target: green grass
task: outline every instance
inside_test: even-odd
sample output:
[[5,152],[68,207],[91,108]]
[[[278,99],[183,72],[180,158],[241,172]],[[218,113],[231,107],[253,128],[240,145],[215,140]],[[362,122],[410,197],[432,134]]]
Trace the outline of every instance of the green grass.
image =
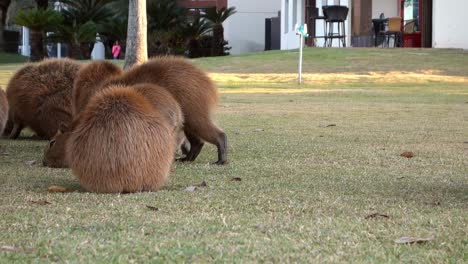
[[[215,147],[206,146],[194,164],[175,163],[170,182],[161,192],[123,195],[102,195],[83,192],[69,170],[27,166],[24,161],[41,160],[45,142],[29,140],[26,132],[19,141],[0,140],[0,144],[10,155],[0,157],[0,246],[14,246],[19,250],[15,252],[0,249],[0,262],[128,262],[322,262],[468,263],[468,89],[466,52],[455,50],[307,49],[305,55],[310,60],[304,70],[311,80],[323,74],[326,78],[299,86],[290,80],[296,66],[296,52],[274,52],[232,57],[200,59],[195,62],[212,72],[221,90],[221,102],[216,118],[228,134],[230,164],[222,167],[209,165],[216,157]],[[398,245],[393,241],[403,236],[434,237],[433,242],[417,245]],[[56,194],[46,193],[51,184],[80,190],[72,193]],[[6,83],[12,70],[0,64],[0,83]],[[373,79],[365,77],[372,71],[393,72],[391,76]],[[205,181],[209,185],[194,192],[184,192],[184,188]],[[389,218],[364,219],[368,215],[376,212],[386,214]],[[414,61],[423,57],[412,53],[430,53],[422,65]],[[413,151],[416,157],[409,159],[400,156],[403,151]],[[261,76],[254,73],[278,73],[274,82],[270,79],[275,75]],[[384,59],[374,56],[381,53],[389,59],[386,65],[380,64]],[[43,200],[50,202],[47,206],[30,202]],[[146,205],[158,207],[159,211],[151,211]],[[235,177],[240,177],[243,181],[231,181]],[[414,78],[405,78],[409,74],[416,74]],[[356,79],[349,79],[349,75],[358,75]]]

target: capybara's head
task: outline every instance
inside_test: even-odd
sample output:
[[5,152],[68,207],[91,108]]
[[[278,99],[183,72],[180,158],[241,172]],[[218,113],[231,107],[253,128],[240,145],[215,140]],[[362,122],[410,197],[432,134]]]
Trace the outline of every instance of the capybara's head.
[[66,160],[65,150],[67,141],[70,136],[71,132],[65,125],[61,125],[55,136],[50,140],[44,151],[43,164],[44,166],[54,168],[68,168],[68,164]]

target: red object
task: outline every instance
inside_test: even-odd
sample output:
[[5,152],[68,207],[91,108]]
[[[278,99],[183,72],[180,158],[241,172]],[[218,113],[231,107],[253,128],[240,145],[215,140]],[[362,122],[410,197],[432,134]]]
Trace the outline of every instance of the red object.
[[416,32],[414,33],[409,34],[405,33],[403,36],[403,47],[406,48],[410,48],[421,47],[421,32]]
[[[406,48],[418,48],[422,47],[422,37],[421,33],[423,29],[422,17],[423,3],[425,1],[419,0],[419,9],[418,24],[419,28],[418,29],[419,31],[412,33],[404,33],[404,24],[406,23],[402,23],[402,27],[401,29],[403,32],[403,47]],[[403,19],[404,17],[404,4],[405,0],[396,0],[400,2],[400,15]]]

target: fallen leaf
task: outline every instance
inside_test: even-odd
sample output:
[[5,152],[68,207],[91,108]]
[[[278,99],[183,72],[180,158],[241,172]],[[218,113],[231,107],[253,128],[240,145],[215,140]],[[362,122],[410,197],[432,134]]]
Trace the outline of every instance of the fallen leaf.
[[414,153],[409,151],[405,151],[407,152],[402,152],[404,153],[400,154],[400,156],[408,158],[410,158],[414,157]]
[[158,208],[153,206],[147,205],[145,206],[152,211],[157,211],[160,209]]
[[402,237],[396,240],[395,239],[395,243],[400,244],[419,244],[426,243],[430,241],[434,240],[434,237],[424,238],[406,237]]
[[207,187],[208,186],[206,182],[207,181],[203,181],[203,182],[197,185],[197,187]]
[[30,161],[26,161],[25,164],[29,166],[34,166],[36,164],[36,160],[32,160]]
[[367,219],[371,219],[379,217],[389,218],[389,216],[385,214],[378,213],[375,213],[368,215],[364,218]]
[[261,132],[265,130],[263,129],[258,128],[253,131],[257,132]]
[[186,188],[185,187],[184,191],[189,192],[193,192],[198,188],[195,186],[190,186]]
[[51,193],[64,193],[73,192],[74,190],[59,186],[51,186],[48,188],[48,192]]
[[230,180],[232,181],[241,181],[243,180],[239,177],[235,177]]
[[396,179],[400,180],[405,178],[403,175],[402,177],[399,177]]
[[10,154],[2,147],[0,147],[0,156],[7,156]]
[[52,204],[46,200],[29,200],[30,203],[42,205],[45,205]]
[[12,251],[16,252],[21,251],[21,249],[17,247],[11,246],[5,245],[7,246],[1,246],[0,249],[8,251]]

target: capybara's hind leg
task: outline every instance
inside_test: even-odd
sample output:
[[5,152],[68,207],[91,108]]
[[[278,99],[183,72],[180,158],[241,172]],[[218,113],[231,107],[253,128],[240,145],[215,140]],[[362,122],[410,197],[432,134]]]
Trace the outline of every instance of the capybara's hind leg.
[[193,161],[196,159],[204,145],[204,142],[202,141],[196,136],[190,133],[191,132],[186,132],[186,137],[190,144],[190,148],[186,154],[187,155],[183,158],[179,160],[181,161]]
[[8,119],[5,126],[3,133],[1,136],[4,137],[8,137],[10,134],[13,128],[13,121],[12,123],[11,119]]
[[227,163],[227,137],[224,132],[209,121],[202,123],[206,125],[200,128],[196,131],[199,137],[207,142],[213,144],[217,147],[218,153],[218,161],[214,162],[214,164],[223,165]]
[[9,138],[12,139],[17,139],[21,132],[24,127],[23,125],[16,123],[13,126],[13,128],[10,134]]

